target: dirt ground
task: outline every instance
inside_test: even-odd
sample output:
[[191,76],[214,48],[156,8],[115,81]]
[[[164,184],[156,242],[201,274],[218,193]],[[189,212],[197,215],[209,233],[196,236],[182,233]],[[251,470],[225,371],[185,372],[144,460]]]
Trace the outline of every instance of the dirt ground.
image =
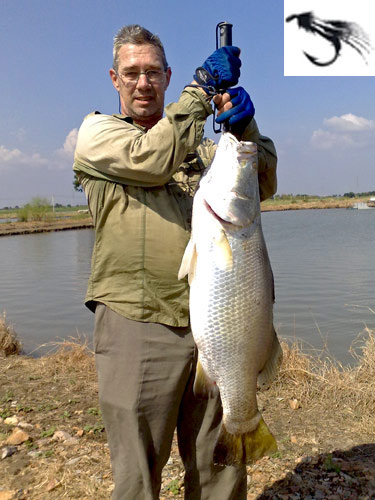
[[[0,357],[0,500],[25,499],[109,499],[113,488],[108,448],[98,405],[97,388],[93,357],[85,345],[66,344],[55,354],[36,359],[19,356]],[[357,425],[361,417],[355,407],[337,408],[324,397],[314,405],[306,404],[302,393],[295,390],[297,384],[292,380],[258,395],[258,401],[265,420],[276,437],[279,449],[273,457],[265,457],[248,468],[248,500],[280,499],[305,500],[375,499],[375,450],[373,426]],[[160,499],[183,499],[183,472],[175,442],[164,475]]]

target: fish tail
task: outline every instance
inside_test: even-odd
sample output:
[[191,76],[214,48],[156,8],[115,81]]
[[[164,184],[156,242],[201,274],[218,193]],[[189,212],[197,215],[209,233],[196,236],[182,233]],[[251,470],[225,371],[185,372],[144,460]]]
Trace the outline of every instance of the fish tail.
[[274,335],[270,355],[265,365],[262,369],[258,375],[257,383],[259,387],[265,389],[269,387],[276,376],[278,370],[281,364],[283,356],[282,350],[276,333],[274,329],[273,331]]
[[277,446],[276,441],[262,418],[261,418],[256,428],[252,431],[242,434],[232,434],[228,433],[223,423],[220,433],[214,452],[214,463],[224,465],[249,465],[266,455],[271,455],[277,451]]

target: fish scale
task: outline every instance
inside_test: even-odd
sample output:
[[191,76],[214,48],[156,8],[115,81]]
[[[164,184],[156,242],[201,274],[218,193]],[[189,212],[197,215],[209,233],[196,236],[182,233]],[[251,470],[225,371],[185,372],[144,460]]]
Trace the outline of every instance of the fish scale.
[[[247,357],[251,360],[252,350],[252,345],[244,341],[247,337],[246,333],[253,323],[259,322],[254,306],[257,306],[258,314],[262,314],[261,308],[265,302],[272,302],[271,290],[266,288],[259,282],[262,278],[266,282],[266,276],[259,276],[259,270],[264,267],[254,265],[254,257],[259,258],[253,247],[250,252],[245,252],[241,239],[228,237],[232,252],[236,257],[231,271],[219,270],[212,260],[212,270],[206,269],[205,275],[210,274],[213,278],[212,283],[198,278],[194,285],[200,288],[200,294],[192,294],[191,310],[197,307],[193,300],[207,301],[206,305],[201,303],[199,309],[206,308],[208,314],[204,317],[192,316],[192,329],[196,332],[195,341],[199,350],[202,354],[200,358],[205,372],[219,386],[225,416],[230,413],[235,421],[246,420],[247,413],[246,388],[251,384],[256,382],[257,374],[252,370],[242,373],[234,372],[228,364],[241,366],[239,359],[243,357],[243,349],[248,350]],[[263,329],[272,327],[272,316],[267,316],[263,314],[261,318],[264,325]],[[258,296],[254,293],[255,288],[268,292]],[[245,381],[240,387],[236,381],[240,375]],[[203,276],[197,264],[196,275]],[[229,330],[233,333],[229,336],[224,333]],[[226,376],[227,372],[231,374],[228,380]],[[232,357],[226,356],[229,351]],[[258,235],[252,235],[255,240]],[[256,281],[260,284],[253,286]],[[200,325],[195,325],[198,320]],[[255,242],[253,246],[260,243]],[[240,388],[242,389],[239,397]]]
[[269,383],[274,377],[281,358],[281,350],[273,325],[273,277],[261,226],[257,163],[257,149],[254,143],[239,141],[229,133],[222,133],[213,162],[201,182],[193,203],[192,234],[182,262],[179,277],[188,274],[190,286],[190,314],[192,330],[199,354],[194,392],[204,397],[219,389],[223,410],[223,423],[215,450],[214,461],[225,464],[249,464],[266,454],[276,450],[276,443],[258,411],[256,396],[257,382],[261,385]]

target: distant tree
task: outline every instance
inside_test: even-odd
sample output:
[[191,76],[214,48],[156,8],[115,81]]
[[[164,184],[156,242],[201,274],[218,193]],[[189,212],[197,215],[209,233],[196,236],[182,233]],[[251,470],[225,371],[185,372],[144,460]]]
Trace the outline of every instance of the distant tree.
[[355,197],[355,193],[353,192],[347,192],[349,193],[344,193],[344,197],[353,198]]
[[73,184],[75,190],[79,192],[83,192],[83,189],[77,177],[77,175],[78,174],[74,173],[74,177]]
[[51,219],[51,211],[52,207],[50,201],[46,198],[37,196],[33,198],[30,202],[26,204],[20,209],[18,209],[18,219],[22,221],[38,221],[47,220]]
[[289,200],[293,199],[293,194],[282,194],[280,198],[283,200]]

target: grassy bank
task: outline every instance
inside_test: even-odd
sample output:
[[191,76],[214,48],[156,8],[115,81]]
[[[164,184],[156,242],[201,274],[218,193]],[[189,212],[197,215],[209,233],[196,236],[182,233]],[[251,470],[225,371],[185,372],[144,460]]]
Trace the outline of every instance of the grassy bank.
[[281,196],[277,196],[273,199],[265,200],[261,205],[263,211],[273,211],[309,209],[321,209],[344,208],[352,208],[355,202],[367,202],[369,198],[367,197],[334,197],[302,196],[283,195]]
[[[370,198],[367,196],[357,196],[353,197],[343,196],[336,196],[324,197],[305,195],[277,195],[272,199],[267,200],[261,203],[263,211],[276,210],[288,210],[330,208],[351,208],[357,202],[366,202]],[[43,219],[49,220],[70,219],[72,220],[87,217],[88,213],[88,209],[87,205],[75,206],[76,207],[66,206],[59,206],[54,208],[45,206],[41,207],[31,207],[28,205],[19,209],[12,208],[0,209],[0,219],[15,219],[20,218],[20,214],[29,213],[29,216],[22,216],[26,220],[44,220]]]
[[[345,498],[375,498],[375,447],[373,443],[375,435],[375,393],[373,389],[375,370],[375,331],[365,330],[362,337],[353,350],[356,362],[353,368],[345,368],[335,361],[318,354],[311,356],[304,353],[297,344],[283,343],[284,359],[278,378],[269,390],[259,393],[258,401],[264,417],[278,441],[279,450],[273,457],[261,459],[248,469],[248,500],[323,498],[334,500]],[[94,358],[86,343],[76,339],[53,346],[55,351],[38,359],[13,354],[5,357],[5,351],[16,352],[21,348],[18,343],[12,350],[8,346],[17,341],[14,331],[3,316],[0,325],[2,353],[0,360],[0,499],[109,499],[113,487],[106,438],[98,404]],[[183,472],[175,441],[171,457],[164,471],[161,499],[183,499]]]
[[28,220],[59,219],[67,217],[82,217],[85,213],[87,217],[88,208],[87,205],[66,206],[60,205],[53,207],[50,204],[40,203],[37,201],[27,204],[22,207],[6,208],[0,209],[0,219],[21,219]]
[[[92,219],[88,212],[87,206],[75,207],[59,207],[54,210],[39,209],[32,211],[24,209],[20,212],[14,209],[0,210],[0,219],[9,220],[0,224],[0,236],[4,236],[73,229],[88,228],[92,227]],[[261,207],[262,211],[277,211],[311,209],[351,208],[355,202],[368,200],[362,197],[353,198],[345,197],[326,197],[326,198],[307,196],[284,196],[262,202]]]
[[92,218],[88,212],[87,207],[83,206],[82,208],[78,207],[74,210],[65,208],[56,211],[36,212],[31,215],[27,212],[23,212],[21,219],[17,219],[19,213],[12,211],[0,211],[0,218],[8,221],[0,223],[0,236],[4,236],[45,232],[73,229],[88,228],[92,227]]

